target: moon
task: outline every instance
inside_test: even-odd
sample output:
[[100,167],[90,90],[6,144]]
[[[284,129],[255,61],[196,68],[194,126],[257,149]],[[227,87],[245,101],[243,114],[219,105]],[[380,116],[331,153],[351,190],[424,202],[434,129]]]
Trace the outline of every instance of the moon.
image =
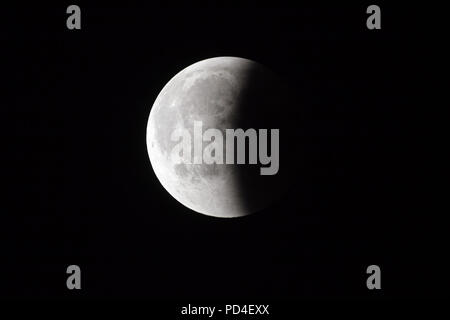
[[203,121],[203,132],[209,128],[216,128],[224,133],[225,129],[250,128],[277,128],[277,108],[280,102],[280,84],[271,72],[260,64],[247,59],[235,57],[217,57],[200,61],[189,66],[178,73],[166,84],[157,97],[151,109],[148,121],[146,141],[148,153],[152,167],[159,181],[169,194],[186,207],[204,215],[224,218],[241,217],[261,210],[267,206],[279,195],[279,180],[277,176],[260,176],[259,165],[233,164],[197,164],[175,163],[171,157],[171,152],[177,142],[171,140],[171,134],[176,130],[188,130],[193,138],[194,121]]

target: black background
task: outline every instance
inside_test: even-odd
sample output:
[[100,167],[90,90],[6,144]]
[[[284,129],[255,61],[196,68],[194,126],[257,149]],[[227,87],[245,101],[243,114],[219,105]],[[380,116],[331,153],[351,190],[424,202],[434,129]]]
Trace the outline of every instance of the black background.
[[[429,52],[427,31],[417,27],[419,9],[404,5],[379,4],[382,10],[382,30],[366,29],[366,7],[372,3],[346,4],[309,3],[235,6],[209,5],[202,6],[113,4],[94,5],[80,2],[83,29],[71,31],[66,28],[67,4],[26,6],[2,9],[2,32],[6,94],[0,110],[6,139],[2,154],[2,181],[4,185],[0,224],[2,248],[0,297],[94,298],[99,297],[170,299],[226,299],[367,298],[424,297],[441,295],[443,272],[439,215],[429,210],[425,181],[427,173],[421,170],[424,123],[422,97],[427,79],[422,76]],[[214,56],[238,56],[261,62],[288,82],[295,97],[290,110],[273,109],[297,118],[298,143],[291,146],[290,154],[299,164],[290,174],[292,186],[280,201],[259,214],[237,219],[218,219],[196,214],[173,199],[158,182],[148,159],[145,141],[147,119],[155,97],[171,77],[190,64]],[[82,291],[66,290],[66,268],[73,263],[82,268]],[[373,263],[382,269],[382,291],[366,290],[366,268]]]

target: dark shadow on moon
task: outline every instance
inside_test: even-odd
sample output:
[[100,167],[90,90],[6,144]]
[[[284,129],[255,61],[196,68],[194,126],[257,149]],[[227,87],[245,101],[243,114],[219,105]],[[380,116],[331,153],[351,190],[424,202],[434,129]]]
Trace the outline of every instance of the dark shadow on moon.
[[[292,108],[299,108],[298,104],[294,101],[291,88],[273,73],[262,65],[255,63],[248,71],[248,80],[245,85],[238,100],[238,108],[239,112],[234,120],[233,127],[245,130],[250,128],[259,129],[280,129],[279,152],[279,169],[276,175],[260,175],[260,168],[271,165],[252,164],[248,164],[249,147],[246,142],[246,164],[234,165],[238,167],[234,187],[239,190],[240,200],[245,212],[254,213],[264,209],[280,199],[284,193],[288,191],[292,183],[296,182],[295,165],[301,159],[296,159],[297,152],[292,153],[292,148],[297,148],[296,118],[291,115]],[[268,150],[271,155],[272,149],[270,143],[270,130],[268,130]]]

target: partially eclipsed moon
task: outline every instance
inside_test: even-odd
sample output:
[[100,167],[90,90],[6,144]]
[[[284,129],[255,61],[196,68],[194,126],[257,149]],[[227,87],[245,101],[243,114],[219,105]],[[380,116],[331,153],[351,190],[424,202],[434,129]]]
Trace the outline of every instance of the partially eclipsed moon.
[[202,121],[204,130],[215,128],[225,133],[225,129],[236,128],[271,128],[270,116],[267,111],[277,114],[276,84],[273,77],[262,65],[246,59],[233,57],[219,57],[200,61],[186,68],[174,76],[160,92],[150,112],[147,129],[147,147],[152,167],[157,177],[166,190],[177,200],[185,206],[202,214],[218,217],[240,217],[257,211],[268,205],[278,190],[276,176],[259,176],[259,167],[255,165],[217,164],[177,164],[171,158],[171,151],[178,142],[171,140],[171,134],[176,130],[188,130],[193,138],[193,121]]

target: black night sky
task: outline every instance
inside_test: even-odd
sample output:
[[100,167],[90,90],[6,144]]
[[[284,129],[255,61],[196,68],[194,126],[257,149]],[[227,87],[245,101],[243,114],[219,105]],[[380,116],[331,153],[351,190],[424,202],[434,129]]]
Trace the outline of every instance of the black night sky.
[[[70,3],[9,7],[2,10],[3,72],[6,89],[0,112],[6,144],[2,146],[2,191],[0,231],[1,263],[0,298],[130,298],[192,300],[262,299],[345,298],[369,299],[438,296],[442,293],[443,258],[440,216],[430,209],[422,147],[426,145],[422,109],[429,50],[423,40],[428,38],[426,31],[407,24],[420,10],[382,3],[382,30],[366,29],[366,3],[344,5],[300,2],[295,5],[200,6],[112,4],[94,5],[81,2],[82,30],[67,30],[65,10]],[[158,93],[172,76],[192,63],[215,56],[237,56],[260,62],[285,80],[294,99],[289,111],[274,107],[274,112],[287,114],[296,127],[295,143],[285,153],[298,164],[289,170],[289,188],[280,201],[260,213],[243,218],[222,220],[197,214],[174,200],[162,187],[153,172],[147,154],[145,138],[148,115]],[[66,290],[66,268],[75,263],[82,269],[82,291]],[[369,291],[366,286],[366,267],[372,264],[381,266],[382,291]]]

